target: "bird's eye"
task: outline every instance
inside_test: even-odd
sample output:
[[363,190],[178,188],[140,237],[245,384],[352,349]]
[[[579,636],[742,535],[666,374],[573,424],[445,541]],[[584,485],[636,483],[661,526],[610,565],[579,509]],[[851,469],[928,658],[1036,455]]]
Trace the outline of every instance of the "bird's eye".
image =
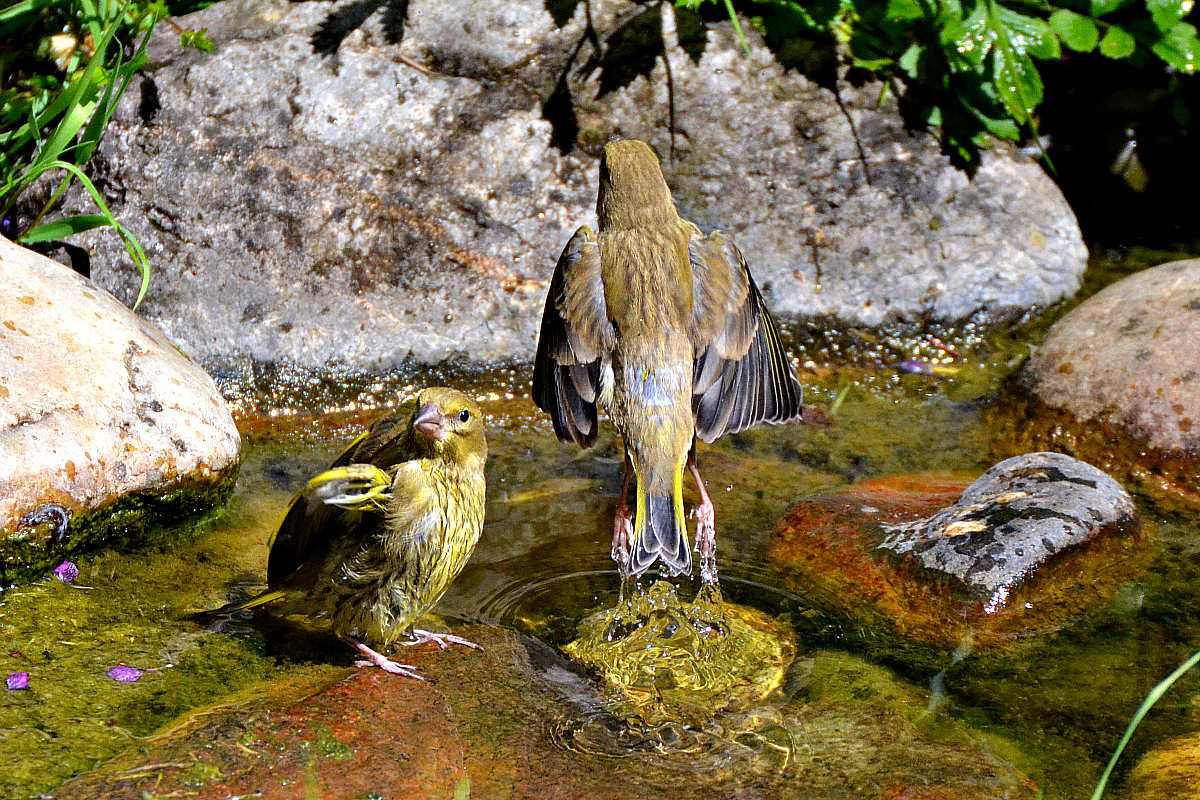
[[470,420],[471,415],[469,411],[465,409],[460,412],[459,417],[460,421],[464,423]]

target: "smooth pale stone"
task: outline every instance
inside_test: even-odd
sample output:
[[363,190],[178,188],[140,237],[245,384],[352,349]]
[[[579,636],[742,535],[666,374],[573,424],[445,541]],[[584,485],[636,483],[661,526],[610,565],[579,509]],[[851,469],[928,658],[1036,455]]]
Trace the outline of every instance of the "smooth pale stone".
[[0,406],[0,530],[11,535],[22,516],[44,503],[56,503],[75,515],[100,510],[126,495],[193,489],[202,492],[231,478],[239,464],[240,438],[229,410],[210,376],[180,352],[163,334],[90,281],[51,260],[0,237]]

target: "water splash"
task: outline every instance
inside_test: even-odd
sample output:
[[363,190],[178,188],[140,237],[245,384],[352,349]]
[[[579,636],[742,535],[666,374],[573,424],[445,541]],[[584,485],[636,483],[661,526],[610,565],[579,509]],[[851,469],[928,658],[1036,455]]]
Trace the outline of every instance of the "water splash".
[[654,737],[661,747],[673,748],[672,740],[686,741],[677,730],[703,726],[714,719],[715,714],[740,710],[767,696],[779,686],[796,650],[789,628],[756,610],[724,603],[718,586],[704,585],[693,601],[682,600],[673,584],[661,579],[643,591],[636,583],[625,586],[615,607],[593,613],[580,622],[578,637],[562,649],[602,673],[607,697],[605,711]]

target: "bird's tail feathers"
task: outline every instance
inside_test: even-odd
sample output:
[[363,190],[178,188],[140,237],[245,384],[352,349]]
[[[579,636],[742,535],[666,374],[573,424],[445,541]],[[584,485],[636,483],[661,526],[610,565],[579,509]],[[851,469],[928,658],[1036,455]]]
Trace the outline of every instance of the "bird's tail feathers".
[[670,494],[649,491],[641,473],[635,471],[637,479],[637,503],[634,522],[634,531],[630,557],[630,574],[640,576],[657,561],[661,562],[671,576],[691,573],[691,555],[684,513],[682,494],[682,461],[675,468]]

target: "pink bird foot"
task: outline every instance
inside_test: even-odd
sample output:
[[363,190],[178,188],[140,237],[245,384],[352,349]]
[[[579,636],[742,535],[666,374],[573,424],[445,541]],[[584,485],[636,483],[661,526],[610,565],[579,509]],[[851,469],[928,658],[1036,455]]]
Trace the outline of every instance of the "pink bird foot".
[[354,661],[356,667],[377,667],[389,673],[424,681],[425,679],[416,672],[414,666],[395,662],[361,642],[347,636],[340,636],[342,640],[364,656],[365,660]]
[[411,646],[434,641],[442,650],[447,649],[450,644],[455,644],[481,650],[479,645],[464,638],[448,633],[437,633],[415,628],[412,631],[412,639],[400,643],[406,646]]

